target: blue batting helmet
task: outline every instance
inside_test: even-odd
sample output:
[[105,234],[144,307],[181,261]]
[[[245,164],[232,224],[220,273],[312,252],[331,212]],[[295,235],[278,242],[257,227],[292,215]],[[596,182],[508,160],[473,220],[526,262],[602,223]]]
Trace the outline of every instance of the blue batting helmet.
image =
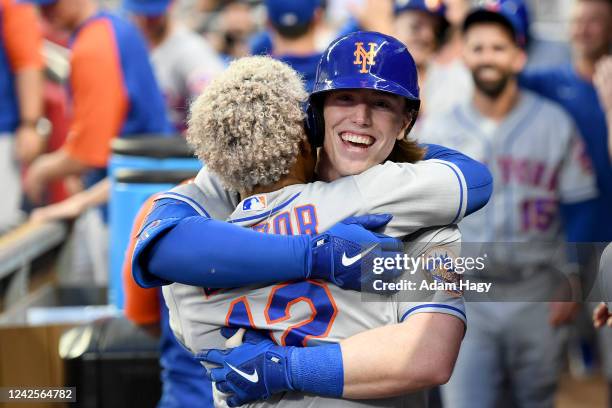
[[314,87],[309,99],[308,116],[308,129],[311,143],[315,146],[322,145],[324,133],[322,110],[323,95],[329,91],[344,89],[368,89],[391,93],[405,98],[408,102],[410,107],[418,111],[420,103],[417,71],[415,62],[404,44],[393,37],[376,32],[354,32],[334,40],[324,52],[319,63],[316,75]]

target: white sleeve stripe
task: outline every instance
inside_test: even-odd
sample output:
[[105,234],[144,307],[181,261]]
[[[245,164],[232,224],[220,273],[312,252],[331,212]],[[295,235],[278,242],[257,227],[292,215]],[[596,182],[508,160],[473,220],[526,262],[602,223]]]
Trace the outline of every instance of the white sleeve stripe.
[[436,309],[440,310],[440,309],[448,311],[455,312],[450,314],[456,315],[460,315],[464,321],[468,320],[464,311],[454,306],[451,306],[446,304],[428,303],[429,304],[424,304],[416,306],[410,309],[404,313],[399,322],[403,322],[408,316],[412,314],[418,310],[425,309],[430,309],[435,313]]
[[449,224],[454,224],[463,218],[464,215],[467,208],[467,186],[463,174],[455,164],[450,162],[434,159],[436,160],[430,160],[436,163],[444,165],[450,168],[453,172],[457,178],[459,185],[460,190],[459,199],[459,203],[457,213],[454,218]]

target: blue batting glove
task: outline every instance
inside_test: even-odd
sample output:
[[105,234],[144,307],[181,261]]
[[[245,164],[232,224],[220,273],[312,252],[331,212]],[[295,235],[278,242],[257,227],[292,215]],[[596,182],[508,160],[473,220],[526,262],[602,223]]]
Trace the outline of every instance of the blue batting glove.
[[[294,390],[288,363],[293,347],[286,347],[278,346],[267,336],[258,331],[246,330],[243,339],[243,344],[235,348],[224,350],[211,349],[200,352],[194,357],[198,360],[221,366],[207,371],[207,378],[216,383],[217,390],[230,395],[227,400],[227,404],[231,407],[239,406],[252,401],[266,399],[275,393]],[[227,339],[235,333],[235,329],[224,328],[220,331]]]
[[338,223],[324,233],[314,236],[311,241],[313,246],[312,251],[311,271],[307,278],[327,280],[342,288],[359,291],[371,288],[374,278],[390,281],[401,275],[402,270],[392,270],[386,271],[380,276],[371,274],[374,258],[383,257],[393,257],[397,254],[403,253],[403,245],[400,240],[378,233],[370,231],[383,227],[391,220],[392,216],[388,214],[350,217]]

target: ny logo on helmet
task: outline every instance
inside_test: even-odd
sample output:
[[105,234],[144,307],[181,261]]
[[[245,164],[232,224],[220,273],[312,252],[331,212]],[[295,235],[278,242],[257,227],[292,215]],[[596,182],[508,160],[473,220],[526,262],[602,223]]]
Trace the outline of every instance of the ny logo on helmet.
[[368,73],[367,65],[375,65],[375,57],[380,48],[379,46],[377,49],[377,44],[371,42],[367,44],[371,47],[368,52],[363,46],[363,42],[355,42],[356,49],[354,53],[355,57],[354,65],[361,65],[360,73]]

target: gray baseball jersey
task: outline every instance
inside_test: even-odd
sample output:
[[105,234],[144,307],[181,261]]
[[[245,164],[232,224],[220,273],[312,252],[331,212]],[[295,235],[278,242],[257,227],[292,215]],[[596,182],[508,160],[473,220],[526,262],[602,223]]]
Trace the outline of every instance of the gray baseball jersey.
[[559,214],[559,204],[580,202],[595,197],[597,193],[595,181],[585,149],[572,121],[559,107],[532,93],[526,91],[520,93],[520,99],[516,106],[502,122],[498,123],[481,115],[470,102],[458,106],[444,115],[428,118],[422,129],[420,136],[423,141],[442,144],[458,150],[488,165],[494,179],[494,190],[490,201],[483,209],[461,223],[463,242],[512,242],[551,243],[519,257],[505,257],[504,262],[519,263],[515,266],[546,263],[555,258],[553,254],[561,248],[565,239]]
[[[211,348],[223,348],[225,340],[219,333],[221,326],[234,325],[268,330],[279,345],[312,346],[328,342],[336,342],[368,329],[402,322],[415,313],[435,312],[453,315],[465,322],[463,299],[455,294],[442,291],[435,292],[430,302],[401,302],[396,295],[381,298],[374,302],[363,302],[360,292],[343,290],[326,282],[310,280],[263,287],[250,287],[212,292],[175,283],[163,288],[164,296],[170,311],[170,324],[177,338],[193,352]],[[391,213],[395,216],[383,232],[401,238],[421,227],[420,223],[415,221],[415,214],[422,216],[434,208],[446,215],[435,224],[445,224],[464,214],[465,204],[458,200],[464,182],[447,162],[434,160],[413,164],[386,163],[376,166],[359,175],[343,178],[331,183],[316,183],[289,186],[279,191],[247,198],[239,204],[230,218],[231,222],[265,232],[289,234],[315,234],[325,230],[348,216],[384,212]],[[346,407],[369,406],[424,406],[426,397],[422,392],[394,399],[359,401],[328,399],[311,395],[288,393],[276,396],[271,400],[250,405],[259,407],[274,405],[291,407],[328,406]],[[461,240],[457,227],[443,227],[422,232],[408,249],[411,255],[417,256],[435,247],[443,248]],[[207,206],[196,184],[184,186],[170,194],[174,197],[183,196]],[[437,189],[439,196],[421,201],[417,197],[432,189]],[[418,210],[419,205],[424,206],[421,214]],[[417,208],[411,208],[411,200]]]
[[[572,271],[563,256],[565,239],[559,209],[560,203],[573,203],[593,198],[596,194],[595,181],[579,137],[571,120],[559,107],[529,92],[521,92],[518,103],[500,123],[482,116],[470,102],[460,105],[444,115],[427,119],[420,135],[422,139],[453,147],[488,165],[494,179],[494,190],[489,203],[480,211],[460,224],[464,241],[477,243],[516,242],[528,243],[517,252],[514,245],[487,246],[485,250],[488,256],[485,273],[500,280],[523,279],[519,286],[496,285],[500,292],[513,298],[537,296],[538,291],[553,287],[552,276],[548,271]],[[562,347],[566,332],[564,328],[553,328],[548,322],[549,308],[546,302],[469,302],[467,306],[471,323],[465,337],[450,382],[442,387],[443,403],[457,407],[494,406],[502,392],[501,378],[508,378],[515,386],[512,390],[513,397],[520,406],[552,406]]]

